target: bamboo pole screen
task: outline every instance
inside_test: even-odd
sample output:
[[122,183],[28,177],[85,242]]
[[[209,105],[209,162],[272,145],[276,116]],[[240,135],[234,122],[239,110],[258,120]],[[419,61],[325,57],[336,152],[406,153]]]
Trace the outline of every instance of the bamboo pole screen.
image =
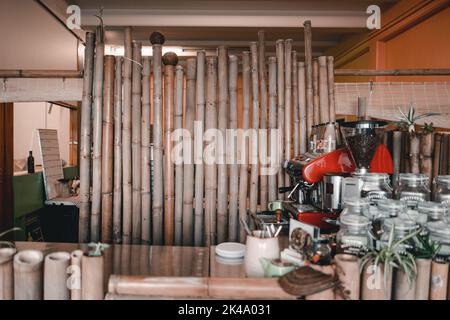
[[[448,126],[450,98],[450,83],[334,83],[334,58],[323,56],[313,60],[311,53],[311,24],[305,22],[305,61],[299,61],[290,39],[276,40],[275,56],[265,58],[265,33],[260,31],[241,56],[229,54],[226,46],[219,46],[216,55],[206,55],[205,51],[197,51],[197,58],[189,58],[182,67],[174,53],[162,55],[165,37],[156,31],[150,37],[153,48],[153,57],[142,57],[141,44],[132,40],[132,28],[125,28],[125,53],[123,58],[104,56],[102,37],[89,32],[87,39],[81,119],[80,173],[81,179],[80,227],[79,242],[98,241],[108,242],[200,246],[229,241],[245,241],[246,234],[241,222],[252,223],[250,217],[266,210],[268,202],[285,198],[277,189],[288,186],[289,180],[283,169],[283,162],[308,150],[308,136],[313,124],[336,120],[336,115],[356,114],[358,97],[365,97],[367,116],[387,119],[397,116],[398,106],[405,110],[411,102],[427,101],[416,105],[416,112],[441,112],[442,116],[431,119],[435,126]],[[387,137],[394,159],[396,172],[423,172],[432,178],[439,174],[447,174],[450,168],[448,135],[440,133],[412,139],[399,131]],[[238,89],[242,81],[242,95]]]

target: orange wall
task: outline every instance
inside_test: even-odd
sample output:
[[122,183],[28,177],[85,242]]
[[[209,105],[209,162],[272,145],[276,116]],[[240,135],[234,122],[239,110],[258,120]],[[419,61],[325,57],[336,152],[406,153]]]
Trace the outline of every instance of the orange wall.
[[[403,0],[382,14],[382,29],[370,32],[367,36],[355,43],[348,49],[339,50],[339,46],[331,52],[335,57],[337,68],[364,69],[401,69],[424,68],[450,68],[450,10],[450,1],[446,0]],[[336,81],[341,82],[352,81],[450,81],[450,76],[427,76],[399,77],[337,77]],[[342,48],[348,48],[348,44],[344,44]]]

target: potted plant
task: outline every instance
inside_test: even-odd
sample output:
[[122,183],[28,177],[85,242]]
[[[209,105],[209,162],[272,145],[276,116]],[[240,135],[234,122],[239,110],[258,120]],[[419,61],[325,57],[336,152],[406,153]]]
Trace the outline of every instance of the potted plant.
[[[432,125],[425,124],[425,125],[422,131],[422,138],[420,133],[416,132],[415,128],[418,120],[433,116],[440,115],[439,113],[431,112],[418,115],[415,115],[415,110],[413,105],[411,103],[408,113],[406,114],[399,108],[401,115],[397,124],[400,129],[408,132],[410,137],[410,169],[411,173],[420,173],[421,171],[431,177],[432,164],[431,166],[431,158],[434,144],[433,139],[434,137],[433,132],[434,130]],[[421,138],[422,140],[422,149],[420,146]]]
[[414,254],[416,258],[417,272],[415,300],[428,300],[429,296],[430,283],[431,275],[431,264],[437,253],[439,252],[441,245],[437,243],[429,238],[429,234],[421,234],[419,233],[416,238],[418,245],[415,247]]
[[104,243],[99,242],[97,243],[89,243],[88,247],[93,249],[90,250],[82,256],[81,265],[81,294],[83,300],[102,300],[104,297],[104,258],[103,254],[104,250],[110,246]]
[[414,257],[410,252],[399,252],[400,246],[415,237],[419,231],[412,232],[399,240],[395,241],[394,232],[395,227],[393,226],[390,231],[387,245],[383,246],[378,250],[374,249],[370,249],[362,259],[360,271],[362,272],[362,285],[361,296],[362,300],[390,300],[392,295],[392,287],[394,268],[404,273],[408,285],[412,287],[416,277],[416,265]]

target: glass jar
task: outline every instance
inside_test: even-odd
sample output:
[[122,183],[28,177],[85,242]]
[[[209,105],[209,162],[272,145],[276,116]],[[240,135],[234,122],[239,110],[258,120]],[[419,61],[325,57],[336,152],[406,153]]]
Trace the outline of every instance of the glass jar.
[[341,217],[347,215],[359,215],[364,216],[369,219],[371,218],[370,209],[370,202],[366,199],[354,199],[350,198],[352,199],[346,199],[343,205],[344,207],[343,211],[341,213]]
[[425,201],[429,201],[431,192],[428,186],[429,179],[427,175],[421,174],[403,173],[399,175],[398,185],[395,191],[396,199],[402,200],[406,202],[408,208],[415,210],[419,202]]
[[375,205],[375,201],[381,199],[388,199],[392,198],[393,191],[389,183],[389,178],[388,174],[378,173],[365,173],[363,174],[353,174],[353,176],[358,178],[363,181],[361,192],[361,197],[369,199],[370,203]]
[[450,224],[446,222],[442,221],[435,221],[427,223],[427,227],[430,235],[430,240],[435,241],[441,245],[436,257],[434,258],[438,261],[443,262],[450,261]]
[[369,233],[370,221],[367,217],[357,214],[348,214],[340,217],[339,220],[340,224],[340,228],[336,236],[336,253],[345,253],[357,256],[363,256],[367,251],[369,247]]
[[[383,225],[383,231],[380,242],[381,246],[387,246],[392,228],[394,228],[394,241],[400,240],[411,233],[418,230],[420,226],[413,220],[402,217],[398,217],[394,218],[385,219]],[[414,246],[414,241],[411,239],[410,241],[404,242],[397,246],[397,252],[404,252],[412,250]]]
[[384,220],[402,215],[406,208],[405,202],[399,200],[389,199],[382,199],[377,201],[376,202],[376,210],[373,211],[374,215],[372,215],[372,227],[374,234],[379,236],[383,233],[383,229]]
[[448,207],[442,203],[429,201],[423,201],[425,202],[420,202],[418,205],[418,210],[419,214],[424,215],[426,218],[426,222],[439,221],[443,220],[447,217],[448,211]]
[[446,204],[446,205],[450,205],[450,175],[440,175],[442,176],[437,176],[434,181],[436,185],[436,187],[434,195],[434,199],[436,202],[440,202]]

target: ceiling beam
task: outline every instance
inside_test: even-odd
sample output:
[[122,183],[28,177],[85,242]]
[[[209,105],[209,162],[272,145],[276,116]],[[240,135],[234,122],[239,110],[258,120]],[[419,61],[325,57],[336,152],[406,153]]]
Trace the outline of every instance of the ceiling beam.
[[[105,26],[127,26],[190,27],[299,27],[303,25],[304,21],[311,20],[313,27],[330,28],[365,28],[367,16],[364,11],[314,11],[262,10],[249,11],[235,10],[203,10],[199,11],[187,10],[139,10],[129,9],[125,10],[109,9],[103,9],[103,18]],[[82,26],[92,26],[98,24],[98,20],[95,16],[98,12],[98,10],[87,9],[82,11]]]
[[83,43],[85,43],[85,31],[81,29],[72,29],[68,28],[66,23],[68,16],[66,12],[69,5],[66,0],[34,0],[39,4],[56,19],[72,34]]

